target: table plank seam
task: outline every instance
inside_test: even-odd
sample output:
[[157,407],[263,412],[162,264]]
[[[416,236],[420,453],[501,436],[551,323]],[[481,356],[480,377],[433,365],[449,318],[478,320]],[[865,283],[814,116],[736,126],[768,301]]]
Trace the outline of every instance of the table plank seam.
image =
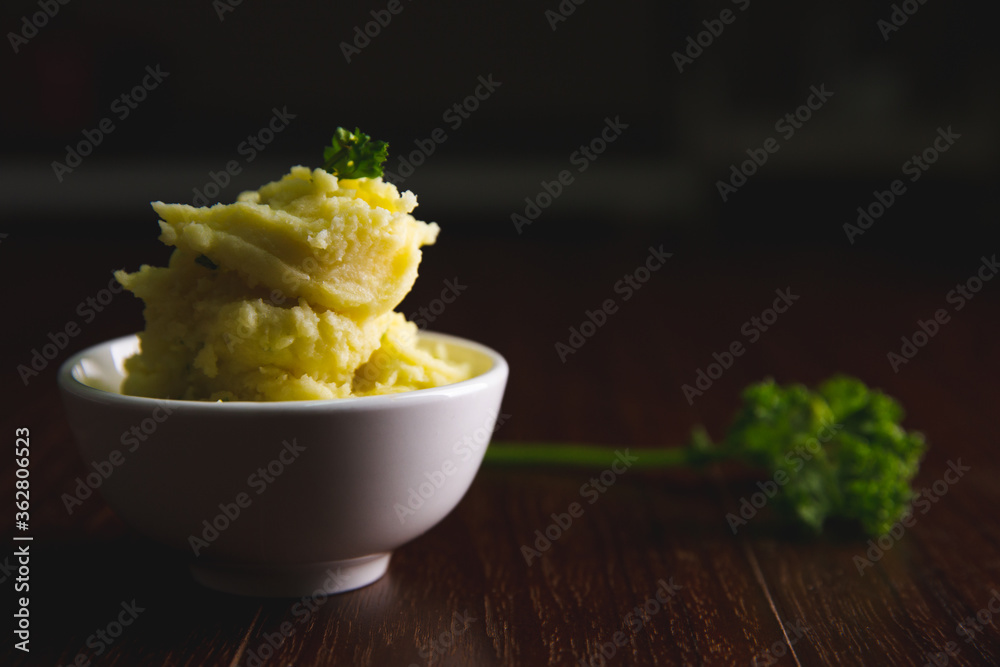
[[802,667],[801,663],[790,638],[779,614],[768,586],[765,580],[757,558],[749,544],[745,541],[743,541],[744,550],[750,564],[755,577],[760,585],[770,608],[772,611],[780,629],[790,653],[795,662],[798,667]]
[[237,667],[243,655],[247,648],[251,634],[256,626],[257,622],[261,615],[263,608],[262,606],[258,606],[256,614],[249,624],[247,631],[242,639],[230,664],[229,667]]

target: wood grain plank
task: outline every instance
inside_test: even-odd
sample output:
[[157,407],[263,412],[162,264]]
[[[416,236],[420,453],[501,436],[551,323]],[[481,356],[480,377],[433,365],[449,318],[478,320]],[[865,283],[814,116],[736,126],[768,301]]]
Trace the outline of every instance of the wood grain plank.
[[[638,261],[650,239],[624,236],[560,253],[558,244],[464,239],[441,243],[409,300],[416,306],[433,297],[442,280],[457,276],[470,286],[433,326],[499,347],[513,366],[500,435],[509,439],[591,440],[632,448],[680,442],[696,422],[721,435],[744,385],[761,377],[814,382],[836,371],[853,372],[897,395],[933,445],[918,481],[930,487],[958,457],[973,468],[861,577],[853,560],[868,549],[864,539],[834,532],[821,539],[802,539],[776,524],[766,508],[734,537],[724,518],[755,485],[754,475],[727,467],[709,473],[626,471],[591,505],[580,488],[601,471],[483,469],[460,506],[441,524],[395,553],[387,577],[364,589],[320,600],[253,600],[213,593],[193,583],[182,558],[129,533],[97,494],[69,515],[60,499],[89,468],[77,457],[54,386],[53,368],[27,388],[10,372],[3,387],[15,406],[1,416],[5,431],[27,423],[33,431],[33,524],[37,652],[28,657],[3,649],[4,664],[63,664],[80,652],[93,631],[112,620],[121,603],[135,600],[147,609],[102,657],[100,665],[248,665],[275,645],[266,665],[531,665],[766,664],[922,664],[955,641],[959,650],[948,664],[972,665],[1000,663],[1000,635],[994,614],[967,644],[958,627],[988,608],[1000,580],[1000,533],[993,411],[1000,390],[994,378],[1000,290],[982,293],[898,374],[889,367],[884,354],[941,300],[962,269],[927,270],[873,256],[692,247],[682,250],[575,354],[562,363],[553,349]],[[765,307],[776,286],[801,287],[802,299],[691,406],[679,388],[740,333],[742,322]],[[52,256],[68,270],[92,276],[59,297],[0,357],[11,370],[49,329],[71,317],[81,294],[99,286],[93,264],[117,265],[126,247],[107,247],[88,257],[65,247]],[[78,346],[134,330],[139,310],[125,300],[83,332]],[[585,511],[530,565],[520,551],[575,501]],[[666,603],[653,602],[661,580],[678,586]],[[18,292],[11,305],[31,313],[33,297]],[[14,478],[9,460],[1,462],[0,481],[6,489]],[[56,292],[62,283],[52,278],[43,288]],[[9,541],[11,518],[0,519]],[[470,619],[459,631],[455,617]]]

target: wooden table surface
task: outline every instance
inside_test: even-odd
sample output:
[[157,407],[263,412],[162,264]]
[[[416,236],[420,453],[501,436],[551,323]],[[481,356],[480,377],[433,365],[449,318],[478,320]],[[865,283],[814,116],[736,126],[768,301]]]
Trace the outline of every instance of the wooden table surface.
[[[766,507],[734,536],[725,517],[756,489],[757,476],[733,468],[706,473],[625,471],[590,504],[579,491],[600,470],[483,468],[460,506],[440,524],[394,554],[387,576],[367,588],[319,600],[260,600],[215,593],[192,582],[183,559],[129,532],[97,494],[69,515],[61,499],[88,470],[78,457],[55,387],[56,366],[75,349],[141,328],[141,306],[128,294],[118,295],[88,322],[77,306],[106,286],[110,270],[166,258],[156,243],[42,243],[10,236],[0,246],[6,300],[3,433],[13,447],[15,427],[31,432],[30,655],[14,650],[8,632],[2,662],[17,665],[316,665],[531,665],[1000,664],[1000,468],[995,454],[1000,280],[989,282],[959,312],[946,300],[949,289],[975,275],[989,247],[941,265],[852,248],[716,247],[678,237],[626,234],[569,246],[543,230],[542,220],[523,235],[481,239],[445,232],[438,247],[426,250],[418,285],[400,310],[408,313],[434,298],[448,278],[469,286],[430,328],[478,339],[504,353],[512,369],[496,439],[582,441],[619,445],[640,456],[644,447],[680,442],[697,422],[720,436],[737,406],[741,387],[767,376],[812,384],[838,371],[853,374],[899,398],[908,411],[907,426],[925,432],[931,445],[917,485],[946,490],[899,538],[872,544],[847,534],[806,540],[778,526]],[[26,387],[15,371],[47,337],[71,321],[80,323],[81,335]],[[680,389],[736,339],[748,343],[745,353],[690,406]],[[585,345],[562,362],[554,347],[609,297],[619,308]],[[941,307],[952,319],[895,373],[886,357]],[[571,502],[582,502],[584,512],[530,565],[521,553]],[[613,287],[660,245],[674,256],[626,301]],[[773,304],[777,288],[800,297],[755,343],[740,332],[746,322]],[[13,510],[7,505],[0,577],[5,595],[14,598]],[[98,633],[118,618],[125,605],[135,620],[107,645]],[[3,459],[3,492],[13,494],[13,460]],[[970,469],[952,484],[939,483],[955,462]]]

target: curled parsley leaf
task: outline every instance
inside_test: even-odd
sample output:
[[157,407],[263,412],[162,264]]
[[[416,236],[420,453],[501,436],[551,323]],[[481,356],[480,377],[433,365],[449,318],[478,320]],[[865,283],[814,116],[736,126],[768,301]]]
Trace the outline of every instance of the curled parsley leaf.
[[382,175],[382,163],[387,159],[388,143],[383,141],[372,141],[370,136],[363,133],[357,127],[353,132],[338,126],[332,139],[331,145],[323,149],[324,167],[328,172],[341,178],[350,179],[366,177],[375,178]]

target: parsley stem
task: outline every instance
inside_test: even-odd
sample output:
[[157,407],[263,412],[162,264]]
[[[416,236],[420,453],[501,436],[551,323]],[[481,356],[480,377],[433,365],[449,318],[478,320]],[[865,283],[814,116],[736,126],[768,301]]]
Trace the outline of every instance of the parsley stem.
[[[628,449],[630,455],[638,458],[630,464],[631,468],[661,468],[693,464],[692,450],[687,447],[663,448],[646,448],[592,445],[579,443],[562,443],[493,441],[486,452],[485,459],[488,463],[506,465],[559,465],[589,467],[607,467],[618,458],[618,452]],[[696,455],[704,462],[707,454],[700,452]],[[718,458],[724,458],[720,451]]]

